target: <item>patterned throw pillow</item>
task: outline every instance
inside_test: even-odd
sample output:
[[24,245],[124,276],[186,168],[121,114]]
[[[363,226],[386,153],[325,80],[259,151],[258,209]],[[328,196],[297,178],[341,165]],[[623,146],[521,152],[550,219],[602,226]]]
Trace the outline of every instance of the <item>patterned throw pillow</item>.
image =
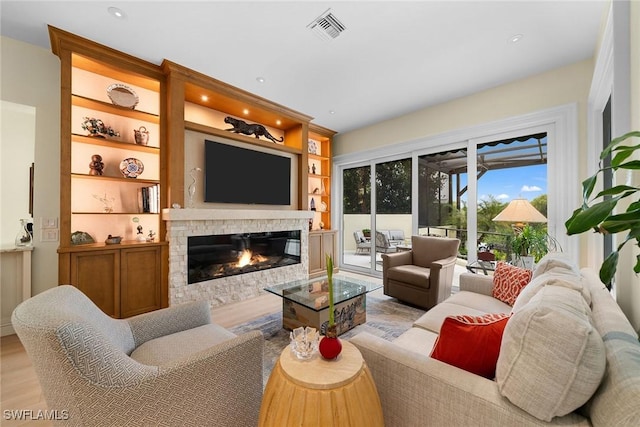
[[473,373],[490,379],[494,378],[504,329],[509,318],[509,314],[501,313],[497,314],[488,314],[481,316],[450,316],[445,318],[438,337],[431,353],[430,357]]
[[497,299],[511,306],[513,306],[518,296],[524,287],[531,281],[532,275],[532,271],[530,270],[514,266],[504,262],[499,262],[495,269],[493,280],[492,296]]

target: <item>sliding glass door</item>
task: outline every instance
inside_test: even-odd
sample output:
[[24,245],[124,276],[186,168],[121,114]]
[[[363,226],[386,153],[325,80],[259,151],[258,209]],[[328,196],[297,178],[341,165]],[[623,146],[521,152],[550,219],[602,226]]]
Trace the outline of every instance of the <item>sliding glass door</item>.
[[375,249],[375,270],[382,272],[382,254],[396,252],[406,247],[410,242],[410,237],[412,233],[412,190],[411,186],[412,180],[412,159],[404,159],[385,162],[375,164],[375,219],[373,228],[375,232],[375,239],[373,238]]
[[409,243],[412,232],[412,159],[403,159],[343,169],[342,177],[342,264],[357,271],[373,273],[382,271],[382,254],[400,250]]
[[461,239],[460,252],[464,255],[467,225],[467,208],[465,195],[467,191],[467,149],[463,148],[449,151],[423,155],[418,157],[418,234],[422,235],[452,237]]
[[350,268],[366,272],[371,269],[372,247],[371,230],[372,226],[371,207],[371,165],[344,169],[342,175],[342,263]]

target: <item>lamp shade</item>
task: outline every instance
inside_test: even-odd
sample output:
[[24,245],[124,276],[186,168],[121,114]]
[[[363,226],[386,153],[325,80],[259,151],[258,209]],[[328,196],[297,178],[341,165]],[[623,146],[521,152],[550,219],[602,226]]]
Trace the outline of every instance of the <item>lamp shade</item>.
[[546,217],[542,214],[526,199],[514,199],[509,203],[507,207],[498,214],[493,220],[497,222],[524,223],[546,223],[547,221]]

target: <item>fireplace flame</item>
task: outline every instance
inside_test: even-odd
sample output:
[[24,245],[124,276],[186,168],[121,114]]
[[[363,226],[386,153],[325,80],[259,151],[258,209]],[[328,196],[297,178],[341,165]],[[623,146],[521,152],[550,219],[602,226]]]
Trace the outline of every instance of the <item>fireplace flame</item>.
[[240,256],[238,260],[237,267],[242,267],[253,264],[266,261],[268,259],[260,255],[256,255],[254,256],[251,250],[245,249]]

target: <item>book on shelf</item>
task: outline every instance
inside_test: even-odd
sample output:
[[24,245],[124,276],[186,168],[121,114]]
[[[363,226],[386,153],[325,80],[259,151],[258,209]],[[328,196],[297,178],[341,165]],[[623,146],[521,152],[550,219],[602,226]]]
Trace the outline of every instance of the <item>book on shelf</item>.
[[138,206],[139,212],[144,213],[160,213],[160,198],[159,183],[151,186],[146,187],[142,187],[138,189]]

